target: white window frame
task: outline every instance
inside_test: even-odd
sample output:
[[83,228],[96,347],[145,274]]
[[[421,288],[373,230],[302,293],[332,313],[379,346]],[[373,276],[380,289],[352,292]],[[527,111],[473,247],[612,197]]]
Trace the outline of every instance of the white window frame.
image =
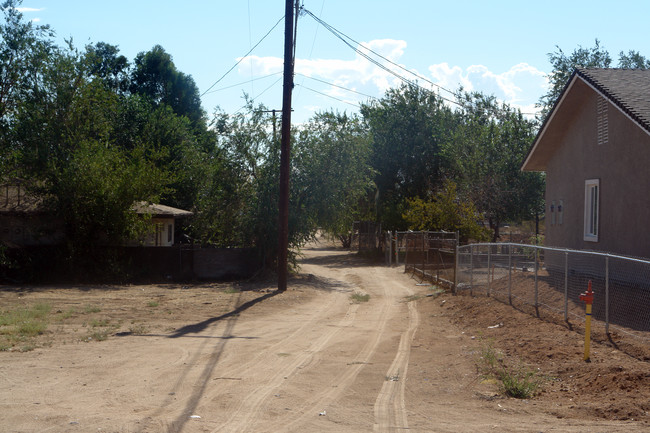
[[599,213],[600,205],[600,188],[599,179],[589,179],[585,181],[585,197],[584,220],[584,240],[591,242],[598,242],[599,236],[599,229],[600,217]]

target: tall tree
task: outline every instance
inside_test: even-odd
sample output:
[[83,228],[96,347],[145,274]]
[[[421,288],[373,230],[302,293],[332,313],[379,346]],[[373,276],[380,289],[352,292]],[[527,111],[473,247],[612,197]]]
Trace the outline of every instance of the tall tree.
[[[556,46],[556,51],[548,54],[552,69],[548,76],[550,86],[548,92],[541,97],[538,104],[542,109],[537,119],[543,120],[550,111],[567,83],[569,78],[576,68],[609,68],[612,62],[612,59],[608,51],[602,47],[597,38],[593,47],[587,48],[580,46],[568,55],[558,46]],[[619,61],[617,67],[627,69],[632,69],[636,68],[645,69],[650,67],[650,61],[643,56],[637,51],[630,50],[626,53],[622,51],[619,54]]]
[[0,5],[0,9],[4,16],[4,21],[0,25],[0,174],[15,173],[18,155],[13,129],[24,101],[40,92],[43,76],[43,70],[49,61],[49,57],[55,49],[53,38],[54,34],[48,26],[39,26],[30,21],[26,22],[18,9],[22,0],[7,0]]
[[198,89],[192,77],[177,70],[170,55],[160,45],[156,45],[149,52],[142,52],[137,55],[134,62],[134,68],[131,75],[131,91],[148,97],[157,104],[163,103],[169,105],[176,114],[187,117],[195,125],[205,119],[205,113],[202,107]]
[[475,92],[463,94],[462,104],[463,108],[456,113],[462,120],[455,132],[454,138],[446,143],[442,152],[448,176],[458,183],[462,194],[475,204],[478,210],[488,222],[493,232],[494,242],[499,236],[499,225],[506,221],[519,221],[533,217],[542,208],[543,198],[543,177],[537,173],[525,173],[520,171],[520,165],[534,138],[536,130],[534,122],[523,117],[520,111],[512,108],[506,104],[499,104],[494,97]]
[[442,143],[448,141],[450,134],[454,127],[454,117],[451,109],[444,104],[442,99],[433,93],[411,85],[405,85],[399,88],[389,90],[381,100],[362,105],[361,112],[370,130],[372,141],[371,165],[376,171],[375,181],[378,191],[378,217],[387,229],[406,229],[406,224],[402,217],[402,211],[406,198],[424,195],[441,184],[440,159],[439,151]]
[[305,219],[311,223],[311,230],[319,227],[345,242],[355,220],[368,218],[360,204],[375,187],[373,181],[373,171],[369,165],[370,151],[369,135],[360,118],[332,112],[324,112],[315,115],[297,135],[293,151],[294,171],[292,178],[296,211],[304,214]]

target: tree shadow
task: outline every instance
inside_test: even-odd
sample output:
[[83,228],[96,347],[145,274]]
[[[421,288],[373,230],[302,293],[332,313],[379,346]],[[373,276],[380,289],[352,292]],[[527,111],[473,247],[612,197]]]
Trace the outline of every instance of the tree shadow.
[[246,302],[229,312],[219,316],[207,319],[201,322],[184,326],[178,329],[172,334],[167,337],[169,338],[179,338],[191,333],[200,333],[213,323],[235,316],[250,308],[258,303],[282,293],[278,291],[274,291]]

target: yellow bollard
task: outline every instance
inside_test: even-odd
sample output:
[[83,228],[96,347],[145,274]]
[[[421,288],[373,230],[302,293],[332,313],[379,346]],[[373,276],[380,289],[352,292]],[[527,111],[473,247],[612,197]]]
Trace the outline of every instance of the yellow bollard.
[[588,288],[587,292],[582,293],[579,298],[586,303],[586,313],[585,332],[584,355],[584,361],[590,362],[590,338],[591,326],[592,306],[594,297],[594,293],[592,290],[592,282],[590,279],[588,283]]

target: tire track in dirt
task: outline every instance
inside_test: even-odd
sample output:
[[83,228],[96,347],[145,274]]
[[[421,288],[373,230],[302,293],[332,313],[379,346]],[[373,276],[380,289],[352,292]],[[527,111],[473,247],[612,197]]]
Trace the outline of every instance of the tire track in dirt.
[[[283,383],[298,371],[314,364],[313,360],[327,345],[334,336],[354,322],[358,308],[358,304],[349,304],[343,316],[335,326],[329,326],[327,332],[323,333],[304,351],[288,364],[284,359],[273,359],[274,351],[265,350],[259,355],[265,362],[265,370],[271,370],[270,377],[262,384],[257,386],[243,398],[238,406],[230,416],[228,420],[212,432],[232,432],[251,431],[251,427],[260,417],[260,413],[265,409],[264,404],[277,389],[281,387]],[[309,327],[320,327],[321,320],[317,320],[316,326],[313,321],[301,327],[303,333]],[[337,304],[341,304],[342,295],[338,294],[338,300]],[[280,350],[282,344],[274,346]],[[286,338],[283,343],[290,342]],[[321,309],[325,311],[330,309]]]
[[372,334],[364,337],[367,341],[359,351],[348,364],[341,374],[332,380],[327,391],[321,392],[314,395],[297,409],[302,414],[288,422],[280,422],[263,431],[273,432],[304,431],[298,427],[303,425],[315,415],[324,409],[326,413],[327,408],[354,385],[354,381],[359,374],[370,362],[385,334],[388,321],[392,317],[390,313],[395,309],[396,305],[387,286],[383,284],[376,288],[377,282],[381,282],[381,278],[372,278],[371,282],[358,273],[346,275],[346,279],[357,282],[361,290],[369,293],[376,299],[380,299],[380,306],[372,305],[373,310],[378,311],[376,319],[370,326]]
[[[405,391],[411,347],[415,333],[420,323],[419,313],[415,302],[411,301],[407,303],[408,309],[409,324],[407,330],[401,335],[398,349],[395,357],[386,375],[386,379],[377,397],[374,408],[375,420],[374,432],[393,432],[397,429],[408,429],[408,423],[406,407]],[[412,295],[413,291],[406,287],[407,295]]]

